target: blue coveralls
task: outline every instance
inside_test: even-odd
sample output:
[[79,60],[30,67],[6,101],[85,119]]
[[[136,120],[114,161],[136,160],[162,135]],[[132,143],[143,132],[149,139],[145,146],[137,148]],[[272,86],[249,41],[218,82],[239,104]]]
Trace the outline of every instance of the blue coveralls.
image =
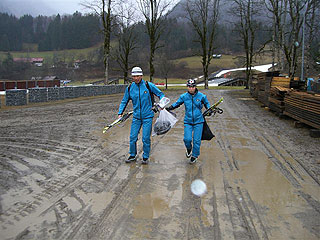
[[[184,128],[184,144],[187,149],[192,149],[192,156],[197,158],[200,154],[200,149],[202,132],[204,119],[202,115],[203,104],[205,108],[209,108],[210,104],[205,94],[201,93],[197,89],[193,95],[188,92],[181,95],[175,103],[171,105],[173,109],[178,107],[184,103],[185,107]],[[193,141],[193,149],[192,146],[192,139]],[[193,132],[193,137],[191,136]]]
[[[137,153],[136,143],[138,139],[138,135],[140,131],[141,127],[143,127],[142,137],[143,147],[143,158],[149,158],[151,141],[150,139],[152,127],[152,122],[154,115],[152,108],[152,102],[150,94],[145,81],[142,79],[139,84],[133,82],[130,87],[130,94],[128,91],[128,87],[127,87],[124,95],[119,107],[118,115],[122,115],[130,99],[132,100],[133,108],[133,118],[131,126],[130,137],[130,147],[129,152],[130,156],[135,156]],[[152,82],[148,82],[151,92],[153,93],[161,99],[165,96]]]

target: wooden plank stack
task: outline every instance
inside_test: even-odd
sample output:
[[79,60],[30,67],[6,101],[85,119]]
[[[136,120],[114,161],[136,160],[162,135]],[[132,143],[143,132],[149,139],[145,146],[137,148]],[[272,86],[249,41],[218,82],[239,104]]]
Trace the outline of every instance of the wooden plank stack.
[[258,97],[258,82],[257,75],[254,75],[251,80],[250,83],[250,93],[252,96],[253,97],[257,99]]
[[258,76],[258,81],[257,85],[258,91],[258,101],[259,101],[265,105],[268,106],[269,104],[269,99],[271,83],[273,77],[278,76],[279,76],[279,72],[277,71],[273,72],[267,72],[259,73]]
[[269,99],[269,108],[273,111],[278,115],[282,114],[284,110],[284,104],[285,106],[284,100],[286,93],[287,93],[291,90],[289,88],[278,86],[273,86],[275,87],[271,87]]
[[286,88],[290,88],[290,78],[284,77],[273,77],[271,83],[271,87],[278,86]]
[[293,91],[289,91],[284,99],[285,105],[284,114],[288,116],[315,128],[320,130],[320,94],[314,94],[303,92]]

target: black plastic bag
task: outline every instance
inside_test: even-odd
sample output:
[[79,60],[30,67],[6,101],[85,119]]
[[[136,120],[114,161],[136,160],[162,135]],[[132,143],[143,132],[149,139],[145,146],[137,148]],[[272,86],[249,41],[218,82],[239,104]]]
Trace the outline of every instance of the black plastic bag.
[[210,129],[205,119],[204,120],[202,134],[201,140],[208,140],[208,141],[212,139],[214,137],[215,137],[211,130]]

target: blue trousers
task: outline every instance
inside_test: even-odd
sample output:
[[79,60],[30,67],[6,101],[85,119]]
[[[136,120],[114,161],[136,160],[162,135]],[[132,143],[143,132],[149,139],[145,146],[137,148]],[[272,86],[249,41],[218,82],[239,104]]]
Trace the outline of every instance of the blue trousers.
[[[200,155],[201,136],[202,136],[203,123],[195,124],[189,124],[185,123],[184,126],[184,143],[186,148],[188,149],[192,149],[192,156],[197,157]],[[193,142],[193,149],[192,146],[192,140]]]
[[136,143],[138,139],[138,135],[140,131],[141,127],[143,127],[142,135],[143,149],[143,158],[149,158],[151,141],[150,137],[151,135],[152,126],[152,122],[153,118],[149,118],[140,120],[135,118],[133,118],[131,126],[130,137],[130,146],[129,153],[131,156],[135,156],[137,154],[137,150]]

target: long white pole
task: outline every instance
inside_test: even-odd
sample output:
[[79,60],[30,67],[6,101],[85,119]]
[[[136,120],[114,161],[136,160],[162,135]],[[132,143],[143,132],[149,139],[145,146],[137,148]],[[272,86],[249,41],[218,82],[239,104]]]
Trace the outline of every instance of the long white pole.
[[305,42],[305,19],[306,11],[304,10],[303,14],[303,18],[302,33],[302,55],[301,70],[301,77],[300,81],[304,81],[304,58]]

